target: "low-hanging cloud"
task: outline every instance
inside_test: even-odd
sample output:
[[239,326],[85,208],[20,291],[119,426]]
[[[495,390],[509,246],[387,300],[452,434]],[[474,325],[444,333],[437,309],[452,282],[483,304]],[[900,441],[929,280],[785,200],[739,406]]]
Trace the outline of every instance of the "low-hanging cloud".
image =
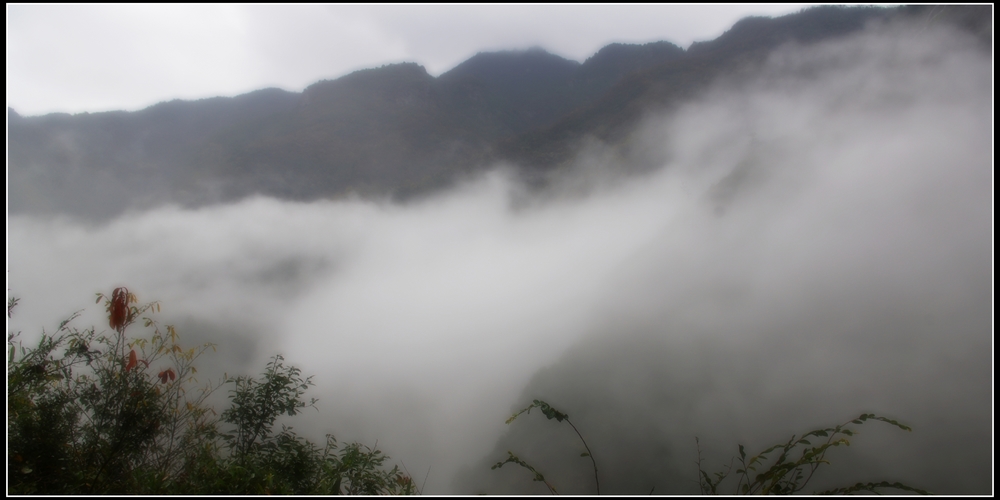
[[[538,397],[562,406],[590,436],[609,492],[695,492],[693,436],[700,435],[719,462],[736,440],[758,447],[871,410],[901,419],[916,429],[903,437],[873,431],[858,438],[892,446],[862,449],[851,456],[885,474],[940,492],[984,493],[990,488],[992,265],[991,55],[970,39],[945,29],[882,27],[846,40],[778,50],[750,79],[718,83],[700,99],[646,125],[630,144],[645,158],[660,158],[662,169],[608,181],[613,153],[579,160],[586,167],[544,193],[527,190],[502,169],[436,197],[404,205],[360,199],[295,204],[261,197],[195,211],[168,207],[125,216],[101,226],[23,216],[8,218],[8,284],[22,300],[10,325],[30,336],[51,328],[95,293],[126,284],[144,300],[162,300],[164,320],[178,324],[183,338],[220,343],[220,354],[205,361],[216,371],[254,373],[277,351],[315,378],[320,411],[304,414],[296,428],[314,437],[326,432],[378,446],[405,465],[427,492],[534,491],[524,470],[488,470],[506,449],[523,450],[568,492],[588,492],[589,481],[571,446],[550,432],[518,434],[534,424],[518,420],[507,434],[503,421],[511,409]],[[80,323],[103,325],[100,308],[91,304]]]

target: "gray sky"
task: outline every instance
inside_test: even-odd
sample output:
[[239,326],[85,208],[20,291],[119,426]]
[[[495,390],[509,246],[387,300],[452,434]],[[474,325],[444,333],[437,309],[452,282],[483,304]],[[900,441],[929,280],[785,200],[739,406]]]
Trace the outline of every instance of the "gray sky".
[[610,42],[643,43],[666,40],[687,48],[692,42],[714,39],[741,18],[750,15],[781,15],[798,11],[804,4],[752,5],[326,5],[16,5],[7,7],[7,105],[23,115],[141,109],[164,100],[230,96],[266,87],[298,91],[319,80],[337,78],[355,70],[406,61],[422,63],[432,75],[439,75],[480,51],[541,47],[561,56],[581,62]]

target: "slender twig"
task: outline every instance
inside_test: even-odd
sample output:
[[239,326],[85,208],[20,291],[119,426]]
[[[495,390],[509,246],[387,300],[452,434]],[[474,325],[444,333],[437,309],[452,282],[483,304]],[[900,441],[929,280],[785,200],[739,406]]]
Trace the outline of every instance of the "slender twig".
[[591,458],[594,470],[595,476],[595,481],[597,490],[597,494],[600,495],[600,490],[598,474],[598,469],[594,458],[592,453],[582,435],[572,422],[568,418],[564,419],[568,422],[580,438],[584,445],[587,451],[588,456]]
[[430,467],[430,465],[426,474],[421,486],[420,491],[417,492],[421,494],[425,486],[427,478],[429,477]]

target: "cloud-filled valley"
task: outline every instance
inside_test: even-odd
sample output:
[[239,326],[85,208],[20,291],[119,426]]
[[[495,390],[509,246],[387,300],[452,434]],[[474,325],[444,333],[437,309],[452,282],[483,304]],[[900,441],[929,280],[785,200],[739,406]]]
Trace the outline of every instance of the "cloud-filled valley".
[[[833,450],[829,475],[817,478],[816,488],[884,478],[943,493],[987,493],[992,487],[992,55],[971,36],[938,25],[925,28],[890,24],[812,46],[784,45],[749,75],[721,80],[668,114],[651,113],[625,147],[590,148],[544,188],[527,187],[504,165],[441,193],[403,202],[356,198],[294,203],[261,196],[196,209],[164,206],[99,223],[17,214],[8,217],[8,286],[21,300],[8,327],[30,340],[75,310],[87,308],[77,325],[107,324],[92,295],[126,285],[143,300],[162,301],[161,322],[176,324],[184,341],[219,343],[219,352],[201,358],[206,376],[256,372],[277,352],[315,378],[319,411],[305,412],[294,425],[305,434],[376,444],[426,485],[425,493],[546,493],[522,468],[489,469],[511,449],[536,466],[565,493],[591,493],[592,474],[567,430],[534,414],[505,427],[509,413],[540,397],[574,417],[601,466],[602,493],[697,493],[694,436],[699,436],[708,469],[721,470],[741,442],[754,451],[799,433],[871,412],[910,424],[912,434],[868,422],[850,449]],[[629,164],[637,156],[660,165],[641,174]]]

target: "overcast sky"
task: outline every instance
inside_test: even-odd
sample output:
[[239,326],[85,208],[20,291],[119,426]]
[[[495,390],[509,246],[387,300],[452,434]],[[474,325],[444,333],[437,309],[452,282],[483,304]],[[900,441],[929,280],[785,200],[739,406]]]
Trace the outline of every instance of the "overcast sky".
[[714,39],[742,17],[753,15],[781,15],[798,11],[804,4],[769,5],[383,5],[297,5],[21,5],[7,6],[7,105],[25,116],[57,112],[93,112],[122,109],[134,111],[165,100],[231,96],[270,86],[297,92],[318,80],[337,78],[355,70],[399,62],[418,62],[435,77],[480,51],[519,49],[540,46],[555,54],[582,62],[609,42],[642,43],[666,40],[687,48],[692,42]]

